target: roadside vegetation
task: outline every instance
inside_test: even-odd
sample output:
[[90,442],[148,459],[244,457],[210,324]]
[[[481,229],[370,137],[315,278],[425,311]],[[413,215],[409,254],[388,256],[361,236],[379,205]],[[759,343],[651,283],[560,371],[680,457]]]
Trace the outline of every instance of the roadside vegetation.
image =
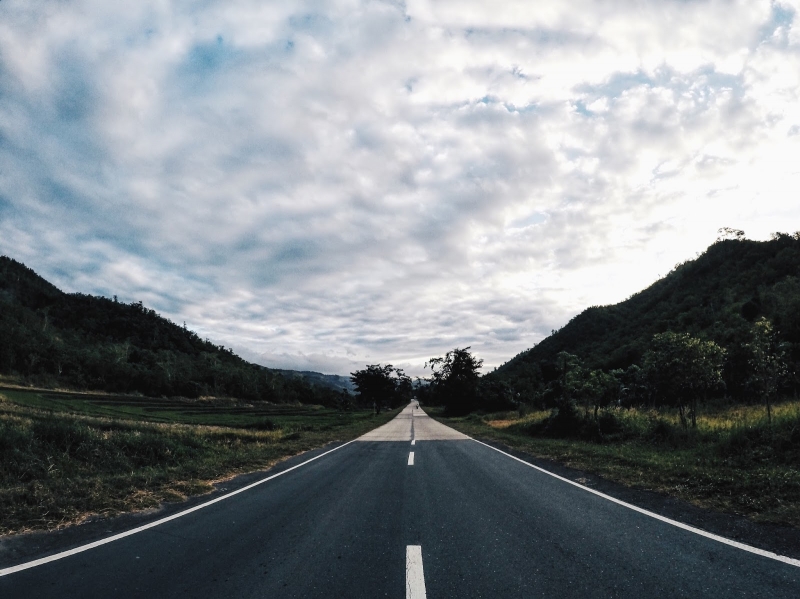
[[800,527],[800,311],[800,234],[775,233],[769,242],[746,241],[742,230],[720,229],[720,239],[700,257],[682,264],[649,288],[616,305],[590,308],[529,350],[482,377],[478,373],[482,363],[468,349],[456,349],[428,362],[434,375],[416,390],[420,400],[449,425],[472,436],[500,441],[512,447],[630,485],[659,491],[700,505]]
[[341,411],[317,406],[267,404],[263,402],[246,403],[233,400],[192,400],[61,393],[0,388],[0,535],[33,530],[50,530],[81,521],[92,515],[108,516],[125,512],[154,508],[163,502],[177,501],[213,490],[212,483],[241,473],[268,468],[284,458],[337,441],[352,439],[391,419],[397,411],[376,415],[370,410]]
[[635,408],[605,408],[597,420],[579,410],[520,410],[445,418],[441,407],[428,411],[448,425],[473,437],[502,443],[512,448],[636,488],[651,490],[688,501],[699,506],[746,516],[752,519],[800,527],[800,401],[782,401],[773,405],[771,423],[763,405],[719,404],[705,405],[696,417],[696,427],[685,426],[674,409]]

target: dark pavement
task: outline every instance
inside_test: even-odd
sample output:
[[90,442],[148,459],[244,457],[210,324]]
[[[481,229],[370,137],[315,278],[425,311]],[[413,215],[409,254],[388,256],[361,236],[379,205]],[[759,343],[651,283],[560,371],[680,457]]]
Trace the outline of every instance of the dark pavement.
[[[719,543],[630,510],[542,473],[452,431],[424,416],[411,418],[408,409],[388,427],[306,465],[224,501],[121,540],[33,568],[0,577],[0,598],[219,597],[329,598],[404,597],[406,592],[406,546],[421,545],[427,598],[515,597],[762,597],[774,599],[800,597],[800,568]],[[409,450],[415,453],[414,466],[408,466]],[[412,422],[416,443],[410,446]]]

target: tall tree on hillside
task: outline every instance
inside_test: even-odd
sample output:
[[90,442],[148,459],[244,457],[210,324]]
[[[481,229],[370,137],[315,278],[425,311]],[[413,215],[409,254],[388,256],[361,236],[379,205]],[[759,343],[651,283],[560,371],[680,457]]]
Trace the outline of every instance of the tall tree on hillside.
[[350,377],[357,390],[360,402],[364,405],[374,404],[377,414],[381,411],[384,404],[390,407],[395,407],[410,397],[412,387],[411,380],[402,370],[394,367],[390,363],[384,366],[379,365],[369,365],[364,369],[353,372]]
[[684,333],[667,332],[654,335],[650,347],[644,357],[645,368],[649,380],[656,392],[671,405],[678,407],[681,422],[685,428],[687,424],[685,408],[688,402],[692,427],[696,427],[696,417],[698,400],[723,384],[722,373],[725,356],[725,350],[712,341],[701,340]]
[[583,407],[585,417],[589,418],[589,410],[593,408],[594,421],[598,419],[599,409],[606,407],[618,399],[620,386],[616,377],[599,369],[590,370],[584,367],[580,358],[566,352],[561,352],[557,355],[562,366],[561,401],[565,403],[577,403]]
[[619,399],[620,389],[620,384],[616,371],[611,373],[607,373],[599,369],[595,369],[590,372],[587,378],[587,389],[590,393],[592,403],[594,410],[594,420],[598,421],[598,412],[600,408],[605,408],[614,403]]
[[753,339],[748,345],[751,352],[749,363],[751,369],[750,382],[756,392],[766,404],[768,421],[771,425],[771,400],[777,392],[782,380],[787,374],[787,366],[785,356],[785,351],[769,321],[762,317],[754,323],[752,331]]
[[633,364],[623,371],[617,370],[613,371],[620,383],[619,398],[622,404],[629,407],[643,403],[647,395],[647,387],[645,377],[645,372],[638,364]]
[[447,411],[452,414],[466,413],[472,410],[475,405],[478,385],[480,377],[479,371],[484,361],[477,358],[470,353],[470,347],[462,348],[456,348],[446,353],[444,357],[431,358],[424,366],[431,369],[431,376],[430,383],[434,399],[442,403]]
[[577,356],[562,350],[556,357],[556,362],[559,373],[555,391],[560,394],[562,400],[567,403],[573,403],[579,400],[583,394],[584,382],[586,372],[583,366],[582,360]]
[[718,236],[717,241],[732,240],[741,241],[745,239],[745,232],[742,230],[729,227],[723,227],[718,230]]

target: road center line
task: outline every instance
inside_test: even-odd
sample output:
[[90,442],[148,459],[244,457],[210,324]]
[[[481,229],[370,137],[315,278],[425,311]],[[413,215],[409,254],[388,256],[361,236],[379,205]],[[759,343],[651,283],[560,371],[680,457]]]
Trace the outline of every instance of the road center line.
[[668,518],[615,498],[548,471],[476,439],[471,439],[474,441],[538,471],[629,509],[687,531],[730,546],[793,566],[800,567],[800,560],[781,555],[738,542]]
[[408,464],[408,466],[413,466],[414,464],[414,453],[413,451],[409,453]]
[[421,546],[417,545],[408,545],[406,553],[406,599],[426,599],[426,590],[425,585],[422,559]]
[[82,546],[14,566],[0,569],[0,577],[55,561],[98,547],[147,530],[189,514],[239,494],[310,463],[344,447],[356,441],[352,440],[287,469],[204,503],[172,515],[138,527]]

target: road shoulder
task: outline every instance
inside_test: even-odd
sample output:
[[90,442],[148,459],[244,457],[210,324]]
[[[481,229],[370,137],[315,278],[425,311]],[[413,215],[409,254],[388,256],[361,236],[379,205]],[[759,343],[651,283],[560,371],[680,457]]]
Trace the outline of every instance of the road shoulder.
[[474,437],[486,444],[501,450],[519,459],[587,487],[654,513],[726,538],[796,559],[800,559],[800,530],[792,527],[766,523],[753,522],[745,517],[716,511],[696,506],[688,502],[653,491],[629,487],[603,478],[595,474],[578,469],[565,466],[555,461],[536,457],[524,452],[510,447],[494,439]]

